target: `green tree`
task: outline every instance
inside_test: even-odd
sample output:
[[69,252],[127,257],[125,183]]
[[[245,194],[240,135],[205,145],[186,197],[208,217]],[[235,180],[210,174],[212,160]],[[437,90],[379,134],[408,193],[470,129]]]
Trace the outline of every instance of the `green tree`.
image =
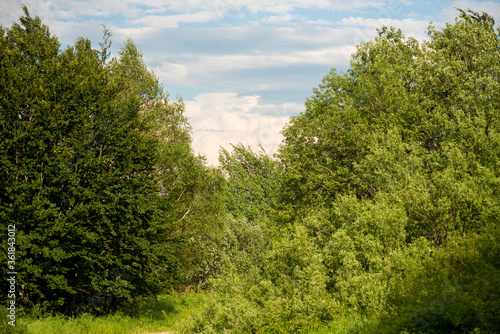
[[17,237],[19,282],[22,304],[53,307],[71,314],[88,309],[99,310],[113,309],[119,301],[140,294],[154,291],[154,286],[148,283],[150,246],[148,240],[154,237],[154,231],[148,228],[149,222],[154,216],[155,183],[153,168],[155,162],[154,141],[144,134],[148,125],[140,118],[140,100],[132,94],[122,104],[115,103],[120,91],[109,79],[97,52],[92,49],[89,40],[79,39],[74,46],[60,52],[57,38],[51,36],[38,17],[32,18],[25,7],[25,16],[9,30],[2,29],[2,122],[2,215],[6,222],[16,225]]
[[[38,17],[31,17],[24,6],[25,15],[10,28],[0,28],[0,132],[1,144],[0,217],[6,225],[16,225],[17,266],[19,295],[18,302],[25,306],[74,314],[86,311],[111,312],[121,301],[130,300],[135,296],[156,293],[161,285],[171,283],[179,274],[179,263],[195,260],[180,251],[183,246],[196,247],[186,241],[190,237],[210,234],[206,231],[215,225],[215,217],[206,212],[216,207],[217,173],[206,169],[201,158],[195,158],[190,146],[190,135],[182,102],[170,103],[154,75],[148,71],[132,41],[127,41],[116,58],[107,61],[108,39],[101,52],[92,49],[90,40],[79,38],[74,45],[62,51],[58,42]],[[196,231],[204,219],[207,223],[205,229]],[[187,228],[179,229],[177,225],[190,221]],[[178,234],[185,239],[172,239]]]
[[453,237],[445,246],[437,249],[432,257],[427,257],[418,262],[404,261],[406,268],[406,274],[397,279],[388,295],[386,310],[377,326],[377,332],[388,333],[400,333],[404,331],[416,333],[468,333],[472,332],[491,333],[496,333],[500,327],[499,315],[500,311],[500,286],[499,273],[500,238],[498,226],[490,226],[483,234],[479,235]]
[[108,67],[113,84],[118,87],[120,93],[113,102],[120,106],[130,99],[139,99],[141,106],[141,115],[148,124],[148,134],[155,141],[156,157],[154,169],[158,188],[158,195],[154,202],[157,212],[155,220],[156,242],[152,256],[157,256],[158,264],[154,271],[157,281],[165,288],[195,284],[206,278],[207,262],[210,262],[207,250],[217,242],[220,221],[219,217],[223,209],[222,194],[223,179],[218,170],[206,167],[204,157],[195,156],[191,146],[191,128],[184,114],[185,108],[183,101],[171,102],[156,78],[147,68],[142,59],[142,53],[138,50],[132,40],[127,40],[118,57],[111,60]]
[[[360,45],[353,56],[350,70],[345,74],[337,74],[333,69],[306,104],[306,111],[293,119],[283,132],[285,141],[278,155],[284,166],[280,195],[283,221],[296,224],[304,220],[317,238],[330,278],[327,288],[343,306],[370,316],[386,312],[387,298],[400,285],[417,286],[413,292],[422,291],[422,301],[413,309],[411,292],[392,304],[390,311],[412,317],[441,316],[445,327],[456,331],[494,328],[490,314],[497,313],[497,306],[482,297],[470,297],[474,292],[483,297],[487,292],[475,282],[492,286],[496,285],[496,279],[479,280],[477,276],[494,271],[490,263],[483,262],[474,270],[475,260],[465,259],[458,275],[454,274],[455,258],[444,256],[457,235],[470,236],[486,234],[498,225],[499,135],[498,111],[500,107],[499,83],[500,57],[499,32],[494,30],[494,21],[488,14],[461,11],[458,19],[441,30],[429,27],[430,40],[421,44],[391,28],[382,28],[375,40]],[[463,242],[453,250],[459,255],[471,251],[473,243]],[[432,270],[421,270],[416,259],[429,261]],[[401,269],[406,267],[421,273],[418,279]],[[433,244],[438,255],[434,259],[425,238]],[[447,293],[445,299],[453,297],[453,303],[441,302],[440,293]],[[426,302],[436,302],[436,309],[423,307]],[[472,310],[475,315],[467,319],[462,316]],[[322,219],[313,219],[318,211],[323,212]],[[453,277],[455,283],[445,284],[448,277]],[[416,330],[410,326],[398,329]]]
[[388,192],[399,197],[409,219],[407,227],[409,241],[422,235],[439,243],[445,240],[450,231],[478,231],[484,224],[483,216],[491,210],[496,191],[492,183],[497,177],[498,120],[496,116],[499,106],[499,52],[498,35],[493,28],[493,19],[486,14],[461,12],[458,21],[441,31],[431,27],[429,31],[430,41],[420,45],[415,39],[404,37],[400,31],[383,27],[379,32],[379,37],[374,41],[361,44],[354,55],[349,72],[343,75],[332,71],[306,103],[306,111],[293,119],[284,131],[285,141],[278,154],[285,168],[282,184],[283,210],[294,216],[296,207],[306,208],[324,204],[330,208],[339,196],[353,195],[360,199],[374,199],[378,193]]
[[237,145],[233,145],[233,150],[230,152],[221,147],[219,158],[220,165],[227,177],[227,186],[226,205],[229,212],[236,218],[240,218],[245,217],[249,220],[256,220],[268,218],[270,216],[274,197],[273,192],[276,187],[276,180],[279,173],[279,166],[278,162],[270,158],[264,151],[262,147],[260,153],[254,153],[250,147],[246,148],[241,144]]

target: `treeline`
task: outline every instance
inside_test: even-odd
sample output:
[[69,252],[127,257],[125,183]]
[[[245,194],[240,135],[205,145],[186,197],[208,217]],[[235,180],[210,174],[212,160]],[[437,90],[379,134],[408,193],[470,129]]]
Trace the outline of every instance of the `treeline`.
[[374,41],[359,44],[347,73],[330,72],[306,103],[304,112],[292,118],[283,131],[284,139],[275,159],[240,145],[220,152],[220,168],[210,169],[192,152],[189,126],[183,114],[183,102],[170,102],[155,76],[149,73],[132,41],[127,41],[117,57],[108,60],[109,34],[106,30],[100,50],[92,49],[89,41],[83,38],[62,52],[55,36],[26,10],[21,23],[0,31],[0,76],[1,148],[0,213],[3,225],[16,224],[19,274],[19,300],[29,312],[56,311],[71,315],[84,312],[103,313],[113,311],[120,303],[167,289],[197,288],[210,290],[213,297],[201,314],[194,315],[183,325],[186,333],[312,333],[345,316],[360,319],[358,331],[383,333],[494,333],[500,329],[500,33],[489,14],[460,10],[456,22],[441,29],[429,27],[427,41],[420,42],[391,28],[382,28]]

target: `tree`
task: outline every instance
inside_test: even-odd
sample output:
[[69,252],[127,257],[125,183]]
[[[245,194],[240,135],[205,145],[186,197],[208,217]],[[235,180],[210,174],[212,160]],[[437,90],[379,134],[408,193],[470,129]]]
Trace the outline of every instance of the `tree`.
[[[283,132],[285,139],[278,156],[284,164],[280,204],[284,221],[297,224],[305,219],[318,240],[330,278],[327,287],[341,304],[371,317],[387,311],[389,322],[401,321],[394,332],[419,330],[417,322],[432,319],[449,330],[464,331],[480,328],[491,332],[495,326],[493,314],[498,314],[498,305],[485,297],[489,292],[497,296],[496,279],[480,277],[495,272],[493,259],[483,260],[463,255],[478,248],[486,249],[483,242],[492,246],[498,243],[496,231],[491,238],[485,236],[498,227],[499,136],[500,128],[497,115],[500,108],[499,82],[500,58],[499,31],[494,31],[494,20],[486,14],[459,10],[460,14],[455,23],[439,30],[431,26],[429,32],[430,40],[421,44],[391,28],[382,28],[375,40],[360,45],[353,56],[350,70],[345,74],[329,73],[306,104],[306,111],[294,118]],[[312,220],[318,210],[323,213],[322,220]],[[421,296],[423,302],[415,302],[415,295]],[[432,255],[429,241],[436,253]],[[426,325],[427,330],[439,328]]]
[[276,187],[276,181],[279,170],[277,161],[271,159],[264,151],[261,146],[262,151],[258,153],[254,153],[251,149],[240,145],[233,145],[232,153],[221,147],[219,159],[222,170],[227,174],[227,186],[226,205],[229,212],[236,218],[240,218],[245,217],[249,220],[255,220],[269,218],[273,205],[273,191]]
[[306,103],[306,111],[293,119],[283,132],[285,140],[278,155],[285,167],[282,183],[283,207],[293,214],[295,207],[332,206],[340,196],[353,195],[360,199],[373,200],[379,193],[392,193],[402,203],[409,218],[407,228],[409,240],[424,236],[439,243],[444,241],[450,231],[479,231],[496,202],[497,156],[499,123],[496,115],[499,108],[499,45],[492,18],[486,14],[460,11],[460,17],[454,25],[449,25],[441,31],[430,26],[429,33],[430,41],[420,44],[414,39],[403,36],[401,32],[388,28],[381,29],[377,40],[361,44],[353,57],[350,70],[345,74],[338,74],[334,71],[327,75],[315,93]]
[[[25,306],[59,311],[72,315],[87,311],[99,313],[112,311],[121,301],[130,300],[135,296],[158,292],[162,282],[170,282],[180,274],[174,263],[193,261],[192,257],[181,257],[179,249],[188,244],[184,239],[170,240],[177,228],[175,223],[198,220],[213,205],[208,200],[200,201],[208,193],[211,197],[217,188],[217,177],[203,166],[203,160],[195,157],[190,147],[190,135],[182,101],[171,104],[154,74],[148,71],[133,41],[127,41],[116,58],[106,62],[109,32],[106,36],[102,53],[93,49],[89,40],[80,37],[73,46],[61,51],[59,43],[37,16],[32,18],[24,6],[25,15],[9,29],[1,28],[0,33],[0,125],[1,151],[0,216],[7,225],[16,225],[17,268],[20,303]],[[197,235],[196,224],[192,223],[180,231],[183,237]],[[175,184],[180,179],[182,191]]]

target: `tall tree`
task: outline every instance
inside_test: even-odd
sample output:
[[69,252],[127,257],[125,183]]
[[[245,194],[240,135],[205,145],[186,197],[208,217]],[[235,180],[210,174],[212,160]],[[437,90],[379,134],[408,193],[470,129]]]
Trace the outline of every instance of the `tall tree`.
[[149,240],[155,233],[147,227],[154,216],[153,202],[156,186],[154,181],[155,143],[150,137],[144,135],[147,125],[140,117],[140,98],[131,91],[126,98],[118,101],[123,89],[112,83],[96,51],[91,48],[90,41],[80,38],[74,46],[60,53],[57,38],[51,36],[38,17],[32,18],[26,8],[21,23],[2,33],[2,119],[2,167],[2,212],[8,223],[16,224],[19,262],[19,283],[23,305],[41,304],[74,313],[89,308],[95,310],[109,310],[121,299],[153,290],[153,286],[148,284]]
[[491,210],[496,187],[499,125],[497,114],[500,107],[498,74],[500,49],[492,18],[486,14],[461,11],[459,21],[441,30],[429,27],[430,41],[419,44],[414,38],[407,38],[399,31],[388,28],[381,29],[377,40],[361,44],[353,57],[350,70],[345,74],[329,73],[307,102],[305,112],[293,118],[284,132],[285,141],[278,154],[286,169],[282,183],[283,205],[285,212],[296,213],[295,207],[323,205],[331,207],[340,196],[353,195],[360,199],[374,199],[378,193],[398,194],[410,219],[407,229],[410,239],[423,235],[439,243],[445,240],[449,231],[479,230]]
[[[26,306],[37,306],[73,314],[85,311],[102,312],[113,310],[120,301],[129,300],[135,296],[157,292],[161,282],[170,282],[179,271],[173,263],[194,261],[189,257],[182,257],[181,247],[188,246],[186,234],[197,235],[195,223],[177,233],[177,222],[193,221],[197,212],[199,221],[214,202],[199,200],[206,194],[212,196],[217,188],[217,177],[203,166],[203,160],[194,156],[190,146],[190,135],[182,101],[171,104],[154,74],[148,71],[139,52],[132,41],[127,41],[116,58],[107,61],[107,47],[100,52],[93,49],[89,40],[81,38],[72,46],[61,52],[59,43],[37,16],[32,18],[24,6],[25,15],[9,29],[0,28],[0,132],[1,144],[0,216],[6,224],[16,225],[17,241],[19,302]],[[169,240],[178,234],[185,239]]]

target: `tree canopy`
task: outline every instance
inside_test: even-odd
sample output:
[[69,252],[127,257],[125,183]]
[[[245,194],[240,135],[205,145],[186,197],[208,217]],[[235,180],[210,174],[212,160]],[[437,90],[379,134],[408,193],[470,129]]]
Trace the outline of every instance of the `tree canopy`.
[[494,200],[498,172],[499,88],[498,64],[500,52],[497,34],[493,27],[493,19],[488,15],[462,11],[455,25],[449,25],[441,31],[431,26],[429,30],[430,41],[421,43],[392,28],[382,28],[376,41],[362,43],[352,58],[351,69],[345,74],[338,74],[333,70],[325,77],[313,96],[307,100],[305,112],[293,118],[284,131],[285,141],[278,154],[286,169],[283,189],[291,203],[307,206],[311,203],[321,203],[330,207],[341,197],[347,195],[373,200],[385,193],[397,195],[408,216],[407,230],[409,238],[425,236],[438,242],[444,241],[448,232],[478,230],[497,204]]

